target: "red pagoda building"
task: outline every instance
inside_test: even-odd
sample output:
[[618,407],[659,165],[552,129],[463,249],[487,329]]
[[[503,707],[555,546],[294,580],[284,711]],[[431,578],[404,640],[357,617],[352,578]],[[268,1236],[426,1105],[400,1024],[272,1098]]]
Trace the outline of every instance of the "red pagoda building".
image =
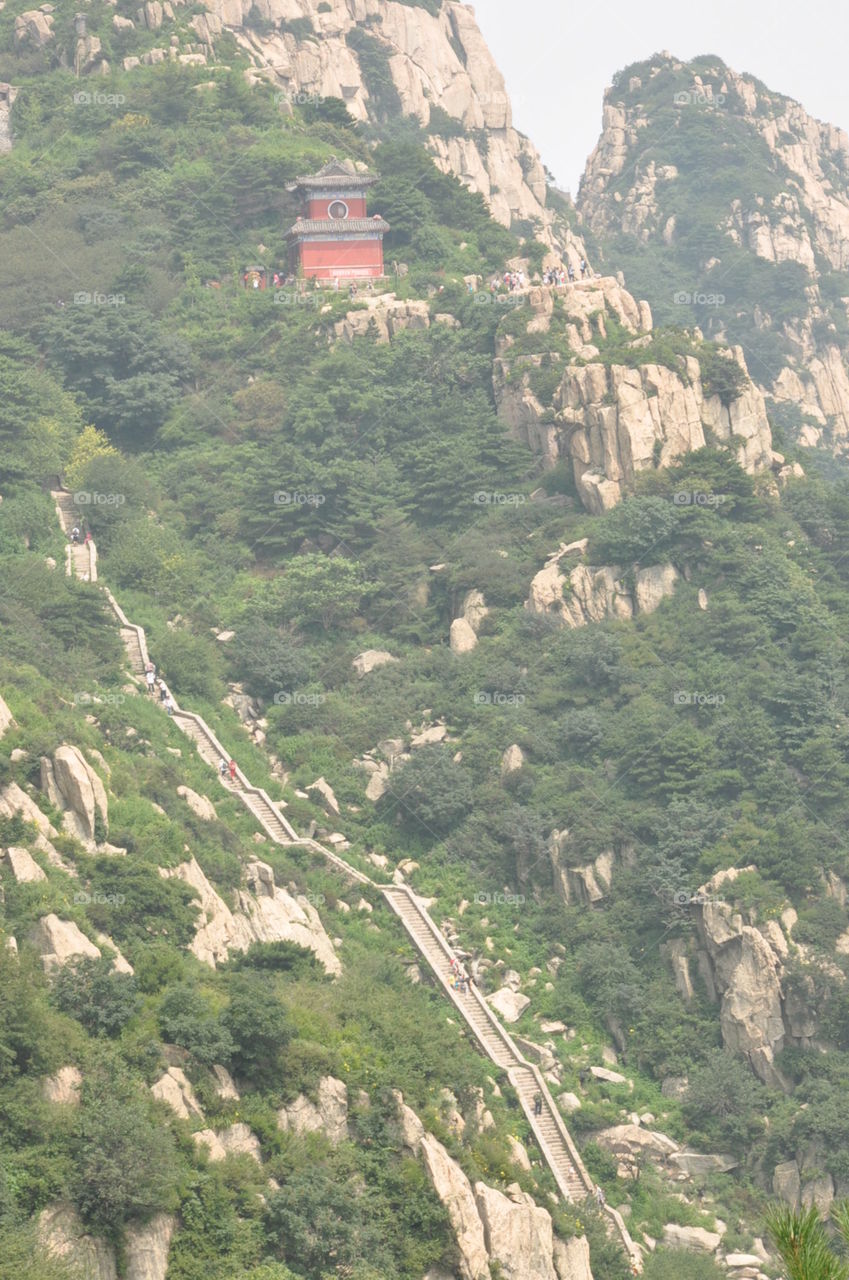
[[298,178],[295,188],[303,193],[306,209],[288,231],[290,266],[292,272],[323,280],[383,277],[383,237],[390,225],[379,215],[366,216],[366,191],[378,180],[375,175],[358,172],[349,161],[340,162],[333,158],[315,175]]

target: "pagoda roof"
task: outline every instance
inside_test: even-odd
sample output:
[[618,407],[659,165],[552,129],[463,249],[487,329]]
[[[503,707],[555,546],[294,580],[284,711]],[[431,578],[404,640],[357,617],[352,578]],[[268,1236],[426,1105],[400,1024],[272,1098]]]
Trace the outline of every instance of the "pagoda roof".
[[319,219],[299,218],[289,230],[289,235],[298,234],[321,234],[336,235],[354,232],[370,232],[379,231],[384,233],[390,230],[389,224],[378,214],[372,217],[339,219]]
[[297,186],[308,189],[333,189],[341,186],[364,188],[375,184],[378,180],[378,176],[367,172],[365,173],[358,171],[350,160],[340,161],[333,156],[316,174],[296,177]]

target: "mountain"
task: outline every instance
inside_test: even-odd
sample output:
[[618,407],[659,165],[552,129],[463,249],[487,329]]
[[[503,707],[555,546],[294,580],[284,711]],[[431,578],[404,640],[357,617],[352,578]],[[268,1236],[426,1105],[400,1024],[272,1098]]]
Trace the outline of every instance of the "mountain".
[[814,120],[799,104],[708,56],[684,63],[665,53],[623,69],[605,95],[602,134],[584,172],[577,202],[584,226],[597,238],[605,262],[624,272],[629,286],[650,301],[656,320],[665,325],[699,325],[706,336],[742,347],[752,376],[770,399],[771,420],[786,442],[844,452],[849,428],[849,322],[849,138],[843,130]]
[[127,69],[166,62],[217,69],[234,55],[249,67],[248,78],[274,86],[279,111],[290,114],[294,106],[315,107],[331,99],[343,105],[354,119],[383,132],[413,121],[426,133],[427,146],[442,171],[457,175],[471,191],[481,193],[501,225],[516,224],[554,246],[563,240],[568,230],[548,203],[546,175],[535,147],[513,128],[510,97],[468,5],[430,0],[329,0],[317,5],[308,0],[276,0],[259,4],[243,0],[192,6],[150,0],[139,8],[124,0],[73,17],[73,5],[55,5],[48,11],[7,4],[2,25],[18,57],[11,65],[29,73],[37,67],[69,66],[86,76],[99,76],[117,67]]
[[[30,10],[9,0],[0,17],[1,102],[11,143],[0,169],[0,1280],[259,1280],[626,1280],[634,1267],[651,1280],[771,1277],[781,1266],[767,1226],[770,1205],[831,1207],[849,1189],[849,922],[846,487],[835,433],[800,440],[758,363],[768,337],[801,378],[812,376],[776,306],[815,307],[781,273],[763,332],[745,310],[667,302],[665,257],[716,233],[692,191],[639,242],[580,197],[583,222],[551,192],[553,219],[488,202],[435,141],[487,94],[468,9],[446,4],[219,12],[114,5]],[[334,160],[374,175],[368,210],[385,216],[387,276],[369,288],[243,287],[244,266],[281,267],[298,205],[296,182]],[[772,163],[741,116],[710,161],[732,203],[763,182]],[[465,137],[479,157],[512,146],[504,113]],[[717,130],[694,100],[679,169]],[[456,35],[475,67],[450,79],[448,58]],[[753,273],[792,270],[735,246]],[[428,124],[416,110],[412,83],[431,86]],[[173,701],[145,691],[149,657]],[[580,272],[584,235],[601,270]],[[574,283],[544,278],[562,256]],[[94,542],[68,543],[76,523]]]

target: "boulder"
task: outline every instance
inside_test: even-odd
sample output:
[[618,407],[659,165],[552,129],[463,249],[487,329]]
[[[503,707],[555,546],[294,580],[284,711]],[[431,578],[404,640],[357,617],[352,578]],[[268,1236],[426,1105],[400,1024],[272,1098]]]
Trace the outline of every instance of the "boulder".
[[341,965],[314,907],[301,894],[296,898],[275,884],[272,868],[255,860],[244,869],[247,887],[237,893],[235,909],[231,910],[209,882],[196,860],[192,858],[174,868],[160,868],[160,876],[179,878],[192,887],[200,909],[198,926],[190,949],[197,958],[212,967],[226,960],[232,951],[243,952],[254,942],[290,941],[313,951],[327,973],[339,974]]
[[732,1253],[726,1255],[724,1259],[724,1264],[728,1269],[747,1268],[752,1268],[760,1272],[761,1264],[764,1260],[759,1255],[755,1254]]
[[203,1112],[198,1102],[191,1084],[180,1067],[172,1066],[150,1087],[154,1097],[170,1106],[181,1119],[203,1118]]
[[519,1192],[513,1200],[499,1190],[492,1188],[481,1182],[477,1182],[474,1189],[477,1208],[484,1228],[486,1245],[490,1260],[498,1263],[505,1280],[557,1280],[553,1262],[553,1234],[551,1217],[546,1209],[536,1205],[531,1195]]
[[211,801],[205,796],[199,794],[187,786],[182,785],[177,787],[177,795],[184,799],[194,814],[204,821],[214,821],[217,817],[216,811]]
[[589,1241],[584,1236],[575,1236],[566,1241],[555,1239],[553,1250],[554,1265],[559,1280],[593,1280],[590,1265]]
[[3,863],[8,867],[17,883],[44,881],[47,877],[44,872],[24,847],[10,846],[5,852]]
[[54,37],[53,26],[54,19],[50,14],[46,14],[39,10],[31,10],[18,15],[15,20],[14,35],[15,48],[41,48]]
[[362,677],[377,668],[390,663],[395,663],[400,660],[387,651],[370,649],[358,654],[351,663],[358,676]]
[[526,1149],[522,1143],[512,1135],[508,1135],[508,1142],[510,1149],[512,1163],[529,1172],[531,1169],[531,1163]]
[[314,800],[336,816],[340,816],[340,808],[332,788],[322,775],[306,789],[313,800]]
[[63,824],[68,833],[77,837],[88,847],[94,847],[97,821],[101,822],[105,832],[108,820],[108,809],[106,793],[102,781],[85,759],[79,748],[64,743],[54,752],[52,760],[41,758],[41,785],[50,800],[64,811]]
[[461,1280],[492,1280],[484,1228],[470,1182],[458,1163],[450,1157],[442,1144],[430,1134],[423,1132],[419,1140],[419,1151],[432,1186],[447,1211],[458,1250],[458,1270]]
[[487,997],[488,1001],[494,1010],[508,1023],[516,1023],[531,1003],[529,997],[508,987],[504,987]]
[[506,777],[513,773],[518,771],[524,766],[525,758],[523,751],[518,745],[514,743],[503,753],[501,764],[501,778]]
[[45,970],[49,972],[79,957],[98,958],[101,954],[100,949],[86,937],[74,922],[61,920],[54,912],[42,917],[32,929],[31,940],[42,959]]
[[595,1066],[591,1066],[590,1071],[594,1078],[604,1082],[618,1085],[622,1084],[626,1084],[633,1088],[633,1082],[629,1080],[621,1074],[602,1067]]
[[42,1088],[43,1097],[49,1102],[62,1105],[75,1105],[79,1104],[82,1082],[82,1074],[76,1066],[66,1065],[44,1080]]
[[125,1256],[126,1268],[123,1280],[165,1280],[168,1267],[168,1258],[171,1240],[176,1227],[176,1217],[161,1212],[144,1225],[127,1229],[125,1241]]
[[453,620],[450,627],[449,641],[451,652],[460,655],[471,651],[477,646],[478,640],[477,635],[471,625],[465,618],[460,617]]
[[292,1103],[277,1112],[278,1128],[300,1135],[309,1132],[322,1132],[334,1146],[348,1138],[347,1103],[347,1090],[344,1082],[327,1075],[319,1081],[317,1092],[317,1102],[313,1102],[302,1094]]
[[37,1228],[38,1238],[47,1253],[63,1260],[87,1280],[117,1280],[117,1269],[113,1248],[105,1241],[87,1233],[75,1209],[70,1204],[59,1202],[45,1208],[38,1217]]
[[596,1143],[617,1154],[630,1154],[645,1152],[665,1158],[678,1151],[678,1144],[666,1135],[648,1130],[640,1125],[631,1123],[616,1126],[599,1131],[595,1136]]
[[713,1253],[718,1249],[722,1239],[721,1235],[699,1227],[683,1226],[675,1224],[668,1224],[664,1227],[663,1240],[667,1246],[689,1250],[694,1252]]
[[261,1164],[261,1147],[258,1139],[246,1123],[236,1123],[223,1130],[216,1132],[208,1129],[199,1131],[193,1135],[195,1141],[207,1148],[210,1161],[224,1160],[228,1155],[248,1155]]
[[216,1081],[215,1091],[219,1099],[226,1101],[231,1100],[239,1101],[240,1095],[230,1074],[222,1065],[213,1065],[212,1071]]
[[557,1100],[560,1108],[567,1114],[582,1108],[582,1101],[574,1092],[566,1091],[559,1095]]
[[14,721],[10,709],[4,700],[0,696],[0,738],[2,738],[9,727],[14,725]]

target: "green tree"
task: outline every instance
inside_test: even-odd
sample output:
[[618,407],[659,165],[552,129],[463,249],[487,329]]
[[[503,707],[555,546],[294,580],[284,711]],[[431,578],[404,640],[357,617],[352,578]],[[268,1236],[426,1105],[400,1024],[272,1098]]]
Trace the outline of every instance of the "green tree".
[[84,1079],[80,1108],[71,1137],[72,1167],[69,1192],[82,1218],[92,1230],[115,1240],[127,1224],[145,1221],[158,1212],[174,1208],[177,1167],[174,1145],[169,1129],[159,1122],[146,1091],[138,1087],[118,1064],[110,1061]]
[[293,1035],[293,1028],[286,1009],[275,995],[264,973],[243,970],[234,974],[229,987],[230,1002],[221,1020],[233,1042],[232,1064],[239,1074],[256,1083],[270,1082],[278,1078],[281,1054]]
[[111,959],[104,957],[84,957],[71,962],[60,969],[53,982],[52,998],[62,1011],[77,1019],[90,1034],[115,1037],[137,1012],[140,1004],[134,975],[114,971]]
[[[849,1263],[837,1257],[816,1206],[802,1211],[794,1211],[790,1207],[774,1205],[767,1212],[767,1227],[783,1264],[787,1280],[846,1280],[849,1275]],[[849,1202],[845,1201],[832,1209],[832,1219],[844,1244],[849,1244]]]
[[187,982],[170,987],[163,998],[157,1015],[162,1036],[168,1041],[186,1049],[201,1063],[208,1066],[230,1063],[234,1048],[231,1036],[201,992]]
[[472,806],[473,794],[472,782],[467,770],[453,762],[453,751],[442,745],[434,744],[419,748],[402,768],[392,773],[382,804],[385,810],[396,813],[403,820],[425,834],[443,836],[462,820]]

